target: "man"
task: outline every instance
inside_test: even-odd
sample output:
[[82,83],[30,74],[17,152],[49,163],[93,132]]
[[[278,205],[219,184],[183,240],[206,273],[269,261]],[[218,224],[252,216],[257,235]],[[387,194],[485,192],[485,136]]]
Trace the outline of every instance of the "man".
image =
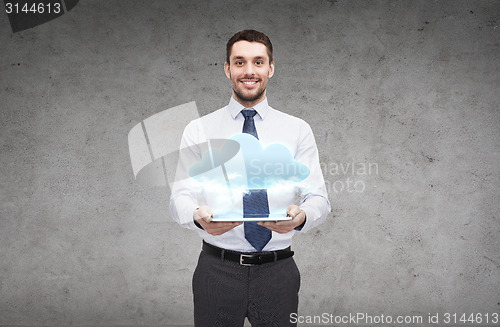
[[[284,190],[277,194],[265,189],[251,191],[244,195],[241,204],[246,215],[257,205],[265,216],[268,207],[285,205],[289,220],[250,222],[233,221],[219,222],[212,221],[213,211],[208,202],[204,203],[199,200],[203,193],[195,184],[179,183],[173,187],[170,207],[173,218],[183,226],[197,230],[203,239],[203,248],[193,277],[194,315],[196,326],[242,326],[246,316],[253,326],[291,326],[290,315],[297,312],[300,275],[292,257],[293,253],[290,249],[291,239],[296,231],[305,232],[323,222],[330,210],[323,178],[320,168],[317,148],[310,126],[302,120],[271,108],[267,103],[266,88],[268,81],[274,74],[273,50],[271,42],[265,34],[252,30],[245,30],[235,34],[227,43],[226,52],[225,74],[231,80],[232,96],[227,106],[192,122],[185,129],[181,143],[181,149],[186,149],[196,160],[201,160],[203,153],[201,145],[212,139],[227,139],[242,132],[250,134],[257,138],[264,148],[272,144],[280,144],[288,149],[295,160],[309,168],[309,176],[299,184],[300,199],[296,204],[296,191]],[[211,196],[219,196],[216,190],[208,187]]]

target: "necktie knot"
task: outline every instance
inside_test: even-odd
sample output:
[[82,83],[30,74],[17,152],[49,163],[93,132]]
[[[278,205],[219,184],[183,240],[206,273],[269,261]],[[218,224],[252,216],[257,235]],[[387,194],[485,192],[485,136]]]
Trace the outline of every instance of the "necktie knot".
[[244,109],[242,110],[241,111],[242,115],[246,118],[245,119],[249,118],[253,118],[256,114],[257,112],[254,110],[248,109]]

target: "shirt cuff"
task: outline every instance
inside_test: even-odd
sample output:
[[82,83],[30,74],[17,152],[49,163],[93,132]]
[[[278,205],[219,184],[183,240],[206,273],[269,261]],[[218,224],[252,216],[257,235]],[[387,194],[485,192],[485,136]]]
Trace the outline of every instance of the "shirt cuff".
[[299,231],[301,231],[305,224],[307,220],[307,217],[306,217],[303,223],[300,225],[294,228],[294,230]]
[[194,217],[193,220],[194,223],[199,229],[204,230],[204,228],[199,224],[197,220],[194,220]]

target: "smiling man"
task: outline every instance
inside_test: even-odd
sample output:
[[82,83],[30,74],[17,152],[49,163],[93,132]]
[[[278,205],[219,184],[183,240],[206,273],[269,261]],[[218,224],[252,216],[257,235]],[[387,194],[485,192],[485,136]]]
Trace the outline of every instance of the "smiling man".
[[[203,200],[204,191],[188,183],[179,183],[173,186],[170,207],[173,218],[184,227],[195,229],[203,239],[203,246],[193,278],[194,314],[195,326],[243,326],[245,317],[255,326],[292,326],[291,317],[297,312],[300,275],[292,256],[291,239],[295,232],[305,232],[322,223],[331,209],[319,163],[318,151],[310,126],[302,120],[271,108],[267,103],[266,90],[268,81],[274,74],[273,48],[270,39],[264,34],[254,30],[245,30],[235,34],[226,45],[225,75],[231,80],[232,96],[227,106],[190,123],[185,129],[181,143],[181,149],[189,149],[189,153],[199,161],[204,153],[201,144],[212,139],[227,139],[239,133],[250,133],[265,147],[276,143],[287,147],[295,160],[309,168],[310,173],[297,188],[276,193],[266,189],[254,189],[242,195],[241,204],[244,216],[260,215],[266,217],[272,207],[285,208],[290,219],[277,221],[241,221],[241,217],[235,217],[234,221],[224,222],[212,221],[214,211]],[[216,188],[211,191],[217,196]]]

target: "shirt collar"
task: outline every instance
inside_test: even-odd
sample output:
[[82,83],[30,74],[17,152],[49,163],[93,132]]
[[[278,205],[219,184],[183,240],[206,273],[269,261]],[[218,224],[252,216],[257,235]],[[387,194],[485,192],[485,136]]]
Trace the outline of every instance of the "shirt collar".
[[[228,107],[228,109],[233,119],[237,119],[235,118],[240,114],[241,110],[246,109],[243,105],[238,102],[232,97],[231,98]],[[258,115],[262,118],[260,119],[265,119],[270,109],[268,104],[267,97],[265,99],[256,105],[252,107],[252,108],[256,110]]]

